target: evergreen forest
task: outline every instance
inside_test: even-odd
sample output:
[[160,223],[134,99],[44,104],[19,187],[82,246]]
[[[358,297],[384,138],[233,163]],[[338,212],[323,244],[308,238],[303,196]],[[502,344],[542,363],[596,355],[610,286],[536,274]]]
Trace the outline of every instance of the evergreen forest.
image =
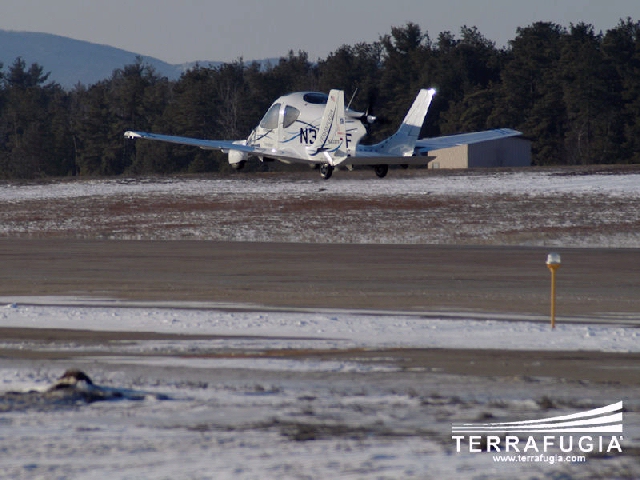
[[458,35],[443,31],[435,39],[413,22],[394,28],[376,42],[342,46],[323,59],[311,61],[305,52],[292,52],[267,68],[240,60],[215,67],[197,65],[172,82],[139,59],[114,71],[110,77],[90,86],[79,84],[69,91],[48,80],[46,67],[17,58],[11,65],[0,65],[0,179],[29,178],[76,175],[95,176],[216,172],[230,169],[223,154],[159,142],[135,142],[123,139],[124,130],[138,130],[209,139],[245,139],[275,98],[292,91],[343,89],[352,108],[374,114],[381,120],[373,125],[368,140],[374,142],[396,129],[420,88],[434,87],[438,90],[420,135],[426,137],[504,127],[520,130],[533,141],[534,165],[559,165],[640,163],[640,23],[629,18],[604,33],[583,22],[567,27],[543,21],[519,29],[506,47],[499,48],[474,27],[462,27]]

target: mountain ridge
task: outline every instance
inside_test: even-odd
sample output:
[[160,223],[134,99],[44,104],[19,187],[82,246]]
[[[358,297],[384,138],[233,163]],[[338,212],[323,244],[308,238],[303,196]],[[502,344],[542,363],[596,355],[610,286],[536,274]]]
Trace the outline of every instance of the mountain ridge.
[[21,57],[27,65],[36,63],[43,67],[44,72],[50,72],[49,80],[57,83],[69,90],[79,83],[88,86],[110,77],[114,70],[136,62],[137,57],[141,57],[144,63],[153,66],[157,73],[172,80],[177,80],[181,74],[196,64],[217,66],[225,62],[211,61],[197,61],[180,64],[170,64],[159,59],[103,44],[99,44],[48,33],[5,30],[0,29],[0,61],[3,65],[4,73],[13,64],[17,57]]

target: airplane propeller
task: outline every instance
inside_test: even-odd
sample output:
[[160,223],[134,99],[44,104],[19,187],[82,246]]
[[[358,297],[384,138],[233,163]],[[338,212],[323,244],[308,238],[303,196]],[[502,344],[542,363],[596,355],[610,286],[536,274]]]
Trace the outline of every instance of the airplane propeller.
[[390,122],[388,118],[383,116],[375,115],[374,110],[377,104],[378,98],[378,93],[377,89],[371,89],[368,96],[367,108],[364,114],[359,118],[364,124],[369,125],[375,124],[382,125],[389,124]]

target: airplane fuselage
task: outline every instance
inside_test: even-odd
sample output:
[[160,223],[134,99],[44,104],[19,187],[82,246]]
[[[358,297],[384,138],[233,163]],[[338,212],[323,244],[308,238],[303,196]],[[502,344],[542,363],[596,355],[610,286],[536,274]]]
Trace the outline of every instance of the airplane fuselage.
[[[246,145],[259,149],[273,149],[299,159],[300,157],[307,158],[311,164],[322,163],[307,148],[314,145],[319,138],[326,133],[320,131],[322,117],[324,113],[328,98],[327,94],[316,92],[296,92],[278,98],[271,106],[258,125],[247,138]],[[360,119],[363,114],[346,108],[344,122],[345,133],[341,146],[346,156],[355,155],[357,147],[361,140],[367,133],[365,126]],[[327,148],[338,147],[336,140],[327,140]]]

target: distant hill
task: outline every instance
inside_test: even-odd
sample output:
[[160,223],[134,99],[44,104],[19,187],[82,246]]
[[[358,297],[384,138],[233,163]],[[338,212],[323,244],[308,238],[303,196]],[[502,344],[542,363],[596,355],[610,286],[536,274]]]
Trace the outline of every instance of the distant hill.
[[[138,54],[109,46],[91,43],[51,34],[41,33],[8,31],[0,29],[0,62],[4,65],[3,72],[20,56],[29,65],[36,63],[42,66],[45,72],[52,72],[48,80],[58,82],[64,89],[70,89],[78,83],[89,86],[112,75],[113,70],[135,62]],[[142,56],[143,60],[154,67],[159,74],[173,80],[178,79],[181,74],[197,62],[192,62],[179,65],[173,65],[152,57]],[[200,64],[206,66],[210,64],[218,65],[223,62],[201,61]]]

